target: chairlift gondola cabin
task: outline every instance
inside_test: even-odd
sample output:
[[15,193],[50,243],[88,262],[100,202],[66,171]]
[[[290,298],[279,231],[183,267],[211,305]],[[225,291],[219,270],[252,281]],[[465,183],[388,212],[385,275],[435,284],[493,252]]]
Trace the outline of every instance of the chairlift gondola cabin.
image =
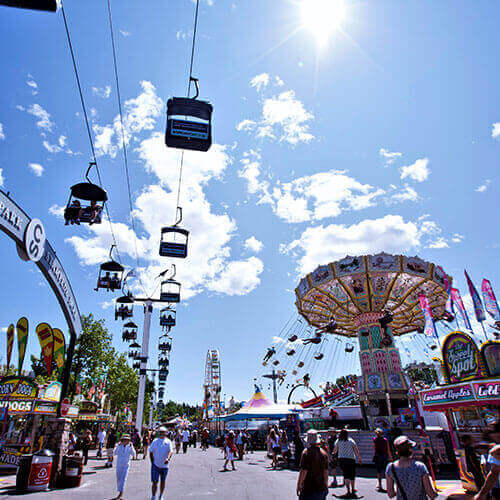
[[159,350],[165,352],[170,352],[171,348],[171,343],[169,342],[161,342],[158,347]]
[[180,294],[181,284],[173,279],[169,279],[162,282],[161,285],[160,300],[165,302],[174,303],[180,303]]
[[188,248],[189,231],[178,226],[180,220],[173,226],[163,227],[161,230],[161,239],[159,252],[160,256],[178,258],[187,258]]
[[115,303],[115,321],[119,318],[123,320],[129,318],[133,316],[133,298],[129,295],[125,295],[118,298]]
[[64,213],[65,225],[87,223],[90,225],[95,224],[100,224],[102,221],[102,214],[105,203],[108,199],[106,191],[99,186],[91,182],[88,176],[91,167],[97,165],[91,161],[86,175],[87,181],[73,185],[70,189],[70,195]]
[[176,324],[176,310],[169,306],[167,306],[160,311],[160,326],[165,327],[174,327]]
[[57,12],[57,0],[0,0],[0,5],[25,9],[36,10],[51,12]]
[[109,255],[110,255],[110,261],[101,264],[97,284],[96,290],[97,292],[100,288],[105,289],[108,291],[114,291],[122,288],[122,280],[123,276],[124,268],[121,264],[112,259],[112,251],[115,246],[116,245],[112,245]]
[[345,351],[346,353],[350,353],[354,351],[354,345],[350,343],[347,343],[345,347]]
[[122,336],[125,341],[134,340],[134,342],[137,338],[137,325],[133,322],[129,322],[124,325],[124,330]]
[[197,92],[194,98],[173,97],[168,100],[167,105],[167,123],[165,141],[168,147],[206,152],[211,147],[212,141],[212,126],[211,122],[212,118],[213,107],[208,101],[197,100],[199,92],[197,79],[191,78],[195,83]]

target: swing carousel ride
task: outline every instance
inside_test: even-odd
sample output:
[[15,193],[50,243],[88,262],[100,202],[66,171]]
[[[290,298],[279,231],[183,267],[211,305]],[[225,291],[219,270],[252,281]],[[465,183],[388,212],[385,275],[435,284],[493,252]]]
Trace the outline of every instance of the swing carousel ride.
[[[285,338],[275,336],[275,344],[266,353],[262,364],[272,366],[280,376],[278,383],[293,391],[299,386],[309,388],[312,376],[318,380],[333,372],[336,377],[357,372],[357,357],[361,366],[361,376],[356,379],[349,376],[344,378],[345,383],[339,388],[329,382],[321,387],[325,393],[324,398],[345,401],[356,393],[362,401],[378,408],[379,415],[388,415],[393,410],[407,405],[408,383],[403,373],[400,353],[395,338],[410,338],[416,354],[422,351],[427,358],[436,346],[429,343],[429,338],[419,334],[424,331],[425,320],[418,296],[426,296],[434,320],[451,321],[446,306],[451,279],[439,266],[416,257],[380,253],[376,255],[346,257],[341,260],[320,266],[301,279],[296,290],[296,306],[300,317],[284,328]],[[345,373],[338,373],[338,366],[343,366]],[[409,349],[400,343],[407,354]]]

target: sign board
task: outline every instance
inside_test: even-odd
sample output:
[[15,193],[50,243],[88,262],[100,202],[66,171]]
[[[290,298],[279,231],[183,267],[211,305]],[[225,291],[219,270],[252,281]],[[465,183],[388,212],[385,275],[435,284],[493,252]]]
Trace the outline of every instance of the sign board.
[[485,365],[488,371],[490,376],[496,376],[500,375],[500,341],[489,341],[481,345],[481,354]]
[[426,390],[421,392],[422,402],[424,406],[460,405],[457,403],[469,402],[473,402],[475,401],[473,389],[470,383],[463,384],[451,385],[436,389]]
[[62,383],[54,381],[42,388],[40,388],[39,399],[48,401],[52,401],[59,402],[60,400]]
[[8,408],[9,414],[18,414],[31,413],[33,410],[34,400],[4,400],[0,402],[0,408]]
[[32,379],[26,377],[8,376],[0,379],[0,400],[13,399],[36,399],[38,392],[38,387]]
[[477,399],[481,401],[484,400],[498,398],[500,404],[500,380],[495,380],[476,382],[473,383],[474,391]]
[[34,413],[40,415],[55,415],[56,413],[57,407],[57,403],[53,402],[45,401],[37,401],[36,403],[35,401]]
[[61,402],[61,416],[67,416],[68,412],[69,412],[70,406],[69,400],[70,399],[66,398]]
[[18,466],[19,457],[24,453],[29,453],[30,446],[16,447],[17,448],[5,446],[0,448],[0,469],[9,469],[14,468]]
[[97,403],[90,401],[82,401],[80,404],[80,408],[79,413],[80,415],[85,414],[97,414],[98,410],[98,406]]
[[442,348],[443,361],[449,383],[458,383],[463,381],[486,377],[487,374],[482,361],[478,347],[472,338],[468,335],[462,332],[457,331],[448,334],[444,340]]

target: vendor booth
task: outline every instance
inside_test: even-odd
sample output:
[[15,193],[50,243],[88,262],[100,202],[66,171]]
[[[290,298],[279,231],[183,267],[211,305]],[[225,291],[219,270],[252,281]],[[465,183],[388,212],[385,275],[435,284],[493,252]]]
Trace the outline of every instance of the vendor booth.
[[489,425],[499,418],[500,410],[500,341],[485,341],[480,350],[472,337],[464,333],[457,331],[449,334],[444,340],[442,347],[442,355],[441,366],[446,384],[432,389],[422,390],[419,394],[423,409],[427,411],[441,411],[446,415],[450,434],[454,449],[463,486],[469,493],[477,490],[472,474],[467,469],[464,453],[460,439],[460,435],[467,434],[481,433]]

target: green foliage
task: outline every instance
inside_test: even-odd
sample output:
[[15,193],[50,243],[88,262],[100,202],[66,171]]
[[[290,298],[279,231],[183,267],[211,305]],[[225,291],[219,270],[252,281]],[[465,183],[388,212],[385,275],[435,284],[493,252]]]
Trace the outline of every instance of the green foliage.
[[421,381],[427,384],[431,385],[435,382],[437,382],[437,375],[434,367],[427,366],[418,367],[408,368],[406,371],[412,382]]
[[181,417],[185,414],[189,420],[193,421],[202,418],[202,410],[200,406],[194,406],[184,403],[177,403],[173,401],[168,401],[163,407],[159,413],[160,419],[162,421],[166,421],[175,417],[176,416],[181,416]]

